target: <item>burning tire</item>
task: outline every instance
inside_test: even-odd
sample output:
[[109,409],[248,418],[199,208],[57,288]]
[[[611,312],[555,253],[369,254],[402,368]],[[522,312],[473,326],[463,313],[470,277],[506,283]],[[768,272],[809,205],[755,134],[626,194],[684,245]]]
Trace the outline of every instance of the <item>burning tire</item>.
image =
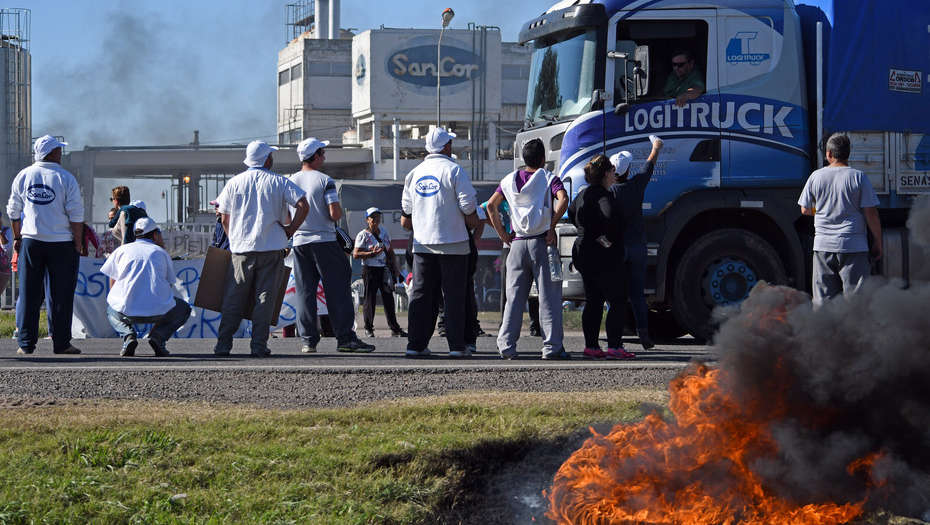
[[672,291],[672,310],[679,325],[698,339],[709,340],[715,329],[711,319],[712,308],[740,303],[758,281],[763,280],[773,284],[783,284],[787,282],[787,276],[782,262],[772,245],[755,233],[736,228],[718,230],[705,234],[687,248],[676,266]]

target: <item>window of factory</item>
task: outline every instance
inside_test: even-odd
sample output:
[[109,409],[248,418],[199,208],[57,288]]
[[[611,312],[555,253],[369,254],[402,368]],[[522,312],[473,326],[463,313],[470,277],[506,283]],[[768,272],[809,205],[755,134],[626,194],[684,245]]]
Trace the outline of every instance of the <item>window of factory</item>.
[[289,132],[288,141],[289,144],[295,144],[299,143],[302,139],[301,135],[301,131],[298,127],[298,129],[294,129]]
[[310,76],[342,77],[347,76],[351,76],[351,64],[347,62],[339,62],[335,63],[327,62],[310,62],[308,66],[308,72]]
[[291,80],[297,80],[302,78],[302,64],[297,64],[290,69],[290,76]]
[[285,132],[283,132],[278,134],[278,144],[287,144],[287,135],[289,135]]
[[524,80],[529,78],[529,68],[525,66],[510,65],[502,67],[502,75],[503,79],[512,80]]
[[289,68],[279,72],[279,76],[278,81],[279,85],[283,85],[288,83],[290,80],[290,72]]
[[352,72],[350,63],[332,63],[332,76],[351,76]]
[[311,76],[330,76],[331,64],[327,62],[310,62],[308,65],[308,74]]

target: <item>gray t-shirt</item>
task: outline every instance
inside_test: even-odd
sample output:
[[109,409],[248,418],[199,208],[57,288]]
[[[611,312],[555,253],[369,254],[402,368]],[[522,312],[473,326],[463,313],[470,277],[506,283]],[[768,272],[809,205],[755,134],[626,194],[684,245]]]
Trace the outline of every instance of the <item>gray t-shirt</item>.
[[[311,243],[336,241],[335,224],[330,218],[329,211],[329,204],[339,202],[337,189],[333,179],[320,171],[310,170],[301,171],[291,175],[290,180],[306,192],[309,209],[307,217],[295,233],[293,239],[293,246],[299,246]],[[292,216],[295,211],[291,209]]]
[[862,208],[878,206],[879,201],[868,177],[858,170],[848,167],[826,167],[814,171],[809,178],[800,196],[798,203],[802,207],[815,209],[815,237],[813,250],[817,251],[837,253],[850,253],[869,252],[866,223]]

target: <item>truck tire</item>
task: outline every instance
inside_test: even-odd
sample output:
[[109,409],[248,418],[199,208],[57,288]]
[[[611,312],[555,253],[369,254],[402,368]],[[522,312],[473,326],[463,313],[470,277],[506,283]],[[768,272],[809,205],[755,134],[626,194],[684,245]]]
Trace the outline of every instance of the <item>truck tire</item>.
[[685,250],[676,267],[672,290],[672,310],[679,325],[697,339],[708,341],[716,329],[711,318],[711,312],[716,306],[734,305],[742,301],[757,282],[761,280],[774,284],[786,284],[787,276],[782,262],[772,245],[758,235],[746,230],[734,228],[713,231],[702,236]]

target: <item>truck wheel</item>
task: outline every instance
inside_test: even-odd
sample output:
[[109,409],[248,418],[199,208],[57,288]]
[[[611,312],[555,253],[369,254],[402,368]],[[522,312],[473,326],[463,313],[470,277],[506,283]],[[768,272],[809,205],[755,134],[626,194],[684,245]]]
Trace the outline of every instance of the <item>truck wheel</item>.
[[714,307],[737,304],[747,297],[753,286],[761,279],[773,284],[785,284],[787,280],[786,272],[776,251],[766,240],[752,232],[740,229],[722,229],[703,235],[687,249],[677,264],[673,285],[672,308],[675,318],[682,327],[698,339],[709,340],[717,327],[712,324],[711,313]]

